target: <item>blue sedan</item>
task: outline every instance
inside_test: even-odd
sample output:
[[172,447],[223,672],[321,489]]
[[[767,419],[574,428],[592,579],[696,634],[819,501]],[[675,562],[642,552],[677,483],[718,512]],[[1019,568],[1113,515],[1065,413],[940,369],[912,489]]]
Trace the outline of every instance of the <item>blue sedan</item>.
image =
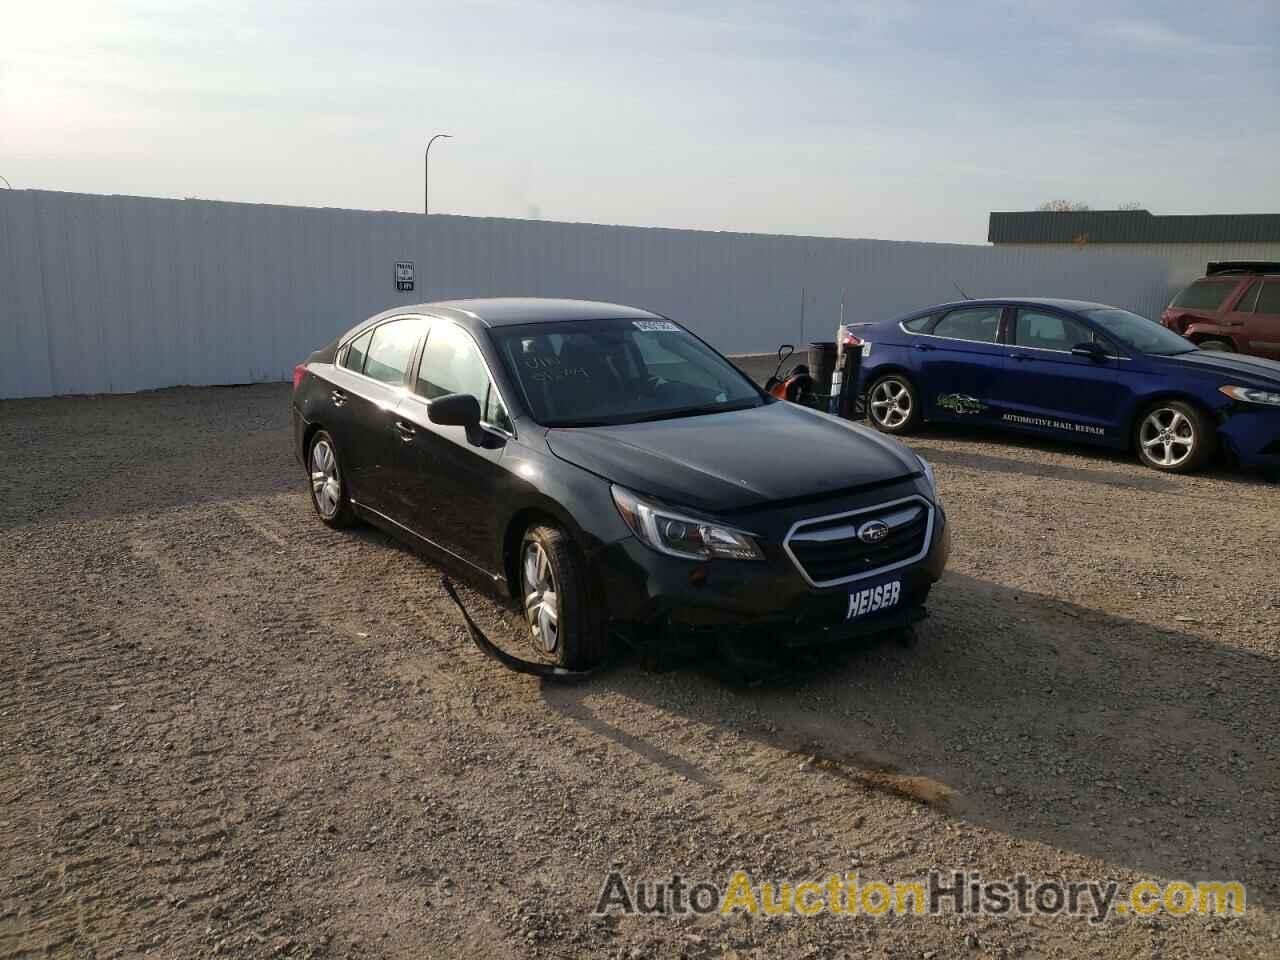
[[1205,351],[1155,322],[1125,310],[1097,303],[1056,299],[990,299],[943,304],[893,320],[859,326],[854,330],[865,342],[859,383],[872,424],[887,434],[907,434],[925,420],[977,423],[1026,433],[1076,439],[1120,449],[1132,448],[1144,463],[1157,470],[1184,473],[1199,469],[1222,448],[1244,466],[1275,472],[1280,469],[1280,362],[1250,356]]

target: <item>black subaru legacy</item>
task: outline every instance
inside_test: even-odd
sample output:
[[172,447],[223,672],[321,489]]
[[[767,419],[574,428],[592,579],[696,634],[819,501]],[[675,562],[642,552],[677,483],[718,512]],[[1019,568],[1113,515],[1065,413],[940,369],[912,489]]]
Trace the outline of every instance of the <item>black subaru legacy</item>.
[[901,443],[862,426],[770,397],[705,342],[666,316],[608,303],[543,299],[482,299],[431,303],[385,311],[354,327],[295,369],[292,408],[296,452],[309,472],[312,503],[322,522],[337,528],[364,519],[523,608],[534,647],[567,668],[583,668],[602,657],[612,636],[659,636],[691,644],[732,632],[757,631],[792,645],[904,627],[923,616],[923,606],[949,555],[949,534],[931,468]]

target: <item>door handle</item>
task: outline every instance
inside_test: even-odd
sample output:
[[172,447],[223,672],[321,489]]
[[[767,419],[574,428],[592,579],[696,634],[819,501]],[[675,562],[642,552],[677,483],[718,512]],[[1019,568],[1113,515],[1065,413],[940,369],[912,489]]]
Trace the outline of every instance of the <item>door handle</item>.
[[1023,362],[1028,361],[1033,358],[1028,355],[1014,354],[1010,356],[1012,360]]
[[931,351],[935,349],[935,347],[931,345],[917,343],[914,348],[919,351]]
[[416,430],[401,420],[397,420],[394,424],[395,428],[399,433],[403,442],[410,442],[416,434]]
[[342,405],[348,400],[348,395],[343,391],[339,389],[334,389],[331,393],[331,400],[337,407]]

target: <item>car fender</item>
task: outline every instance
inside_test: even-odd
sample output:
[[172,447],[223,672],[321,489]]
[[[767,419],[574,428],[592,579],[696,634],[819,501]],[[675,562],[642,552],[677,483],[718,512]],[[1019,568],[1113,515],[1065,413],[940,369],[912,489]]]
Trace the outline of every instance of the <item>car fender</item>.
[[1138,418],[1145,409],[1156,402],[1166,400],[1176,400],[1192,404],[1205,410],[1214,418],[1215,422],[1221,423],[1223,410],[1231,404],[1228,400],[1210,389],[1198,390],[1190,388],[1162,385],[1160,388],[1135,394],[1132,404],[1124,419],[1124,436],[1131,444],[1138,425]]
[[513,478],[500,498],[503,508],[496,530],[498,542],[493,545],[493,555],[502,559],[502,572],[508,579],[508,588],[513,597],[518,589],[513,573],[520,537],[531,524],[540,520],[553,522],[565,530],[586,556],[631,534],[613,501],[609,481],[546,453],[522,447],[512,451],[508,475]]
[[[892,373],[899,373],[909,378],[918,389],[922,388],[919,371],[912,366],[907,359],[891,355],[868,365],[861,365],[859,373],[858,392],[864,395],[873,382],[880,377]],[[909,348],[896,348],[904,350]]]

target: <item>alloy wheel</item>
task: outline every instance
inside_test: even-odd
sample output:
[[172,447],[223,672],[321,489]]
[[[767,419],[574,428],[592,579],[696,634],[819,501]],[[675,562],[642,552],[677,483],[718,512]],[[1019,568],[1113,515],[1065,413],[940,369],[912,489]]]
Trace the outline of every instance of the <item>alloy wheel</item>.
[[1197,442],[1196,431],[1190,419],[1178,410],[1171,408],[1159,408],[1150,412],[1143,422],[1140,431],[1140,442],[1147,457],[1161,466],[1172,467],[1180,465],[1192,455]]
[[912,411],[912,402],[910,392],[902,381],[894,379],[887,379],[877,384],[871,393],[870,404],[871,413],[876,422],[888,428],[896,428],[907,421]]
[[318,510],[324,519],[332,519],[337,513],[341,500],[341,485],[336,456],[332,446],[328,440],[322,438],[314,444],[311,454],[311,480],[313,496]]
[[554,573],[547,552],[540,543],[534,541],[526,544],[521,563],[524,602],[526,614],[535,645],[546,654],[554,654],[559,646],[558,595]]

